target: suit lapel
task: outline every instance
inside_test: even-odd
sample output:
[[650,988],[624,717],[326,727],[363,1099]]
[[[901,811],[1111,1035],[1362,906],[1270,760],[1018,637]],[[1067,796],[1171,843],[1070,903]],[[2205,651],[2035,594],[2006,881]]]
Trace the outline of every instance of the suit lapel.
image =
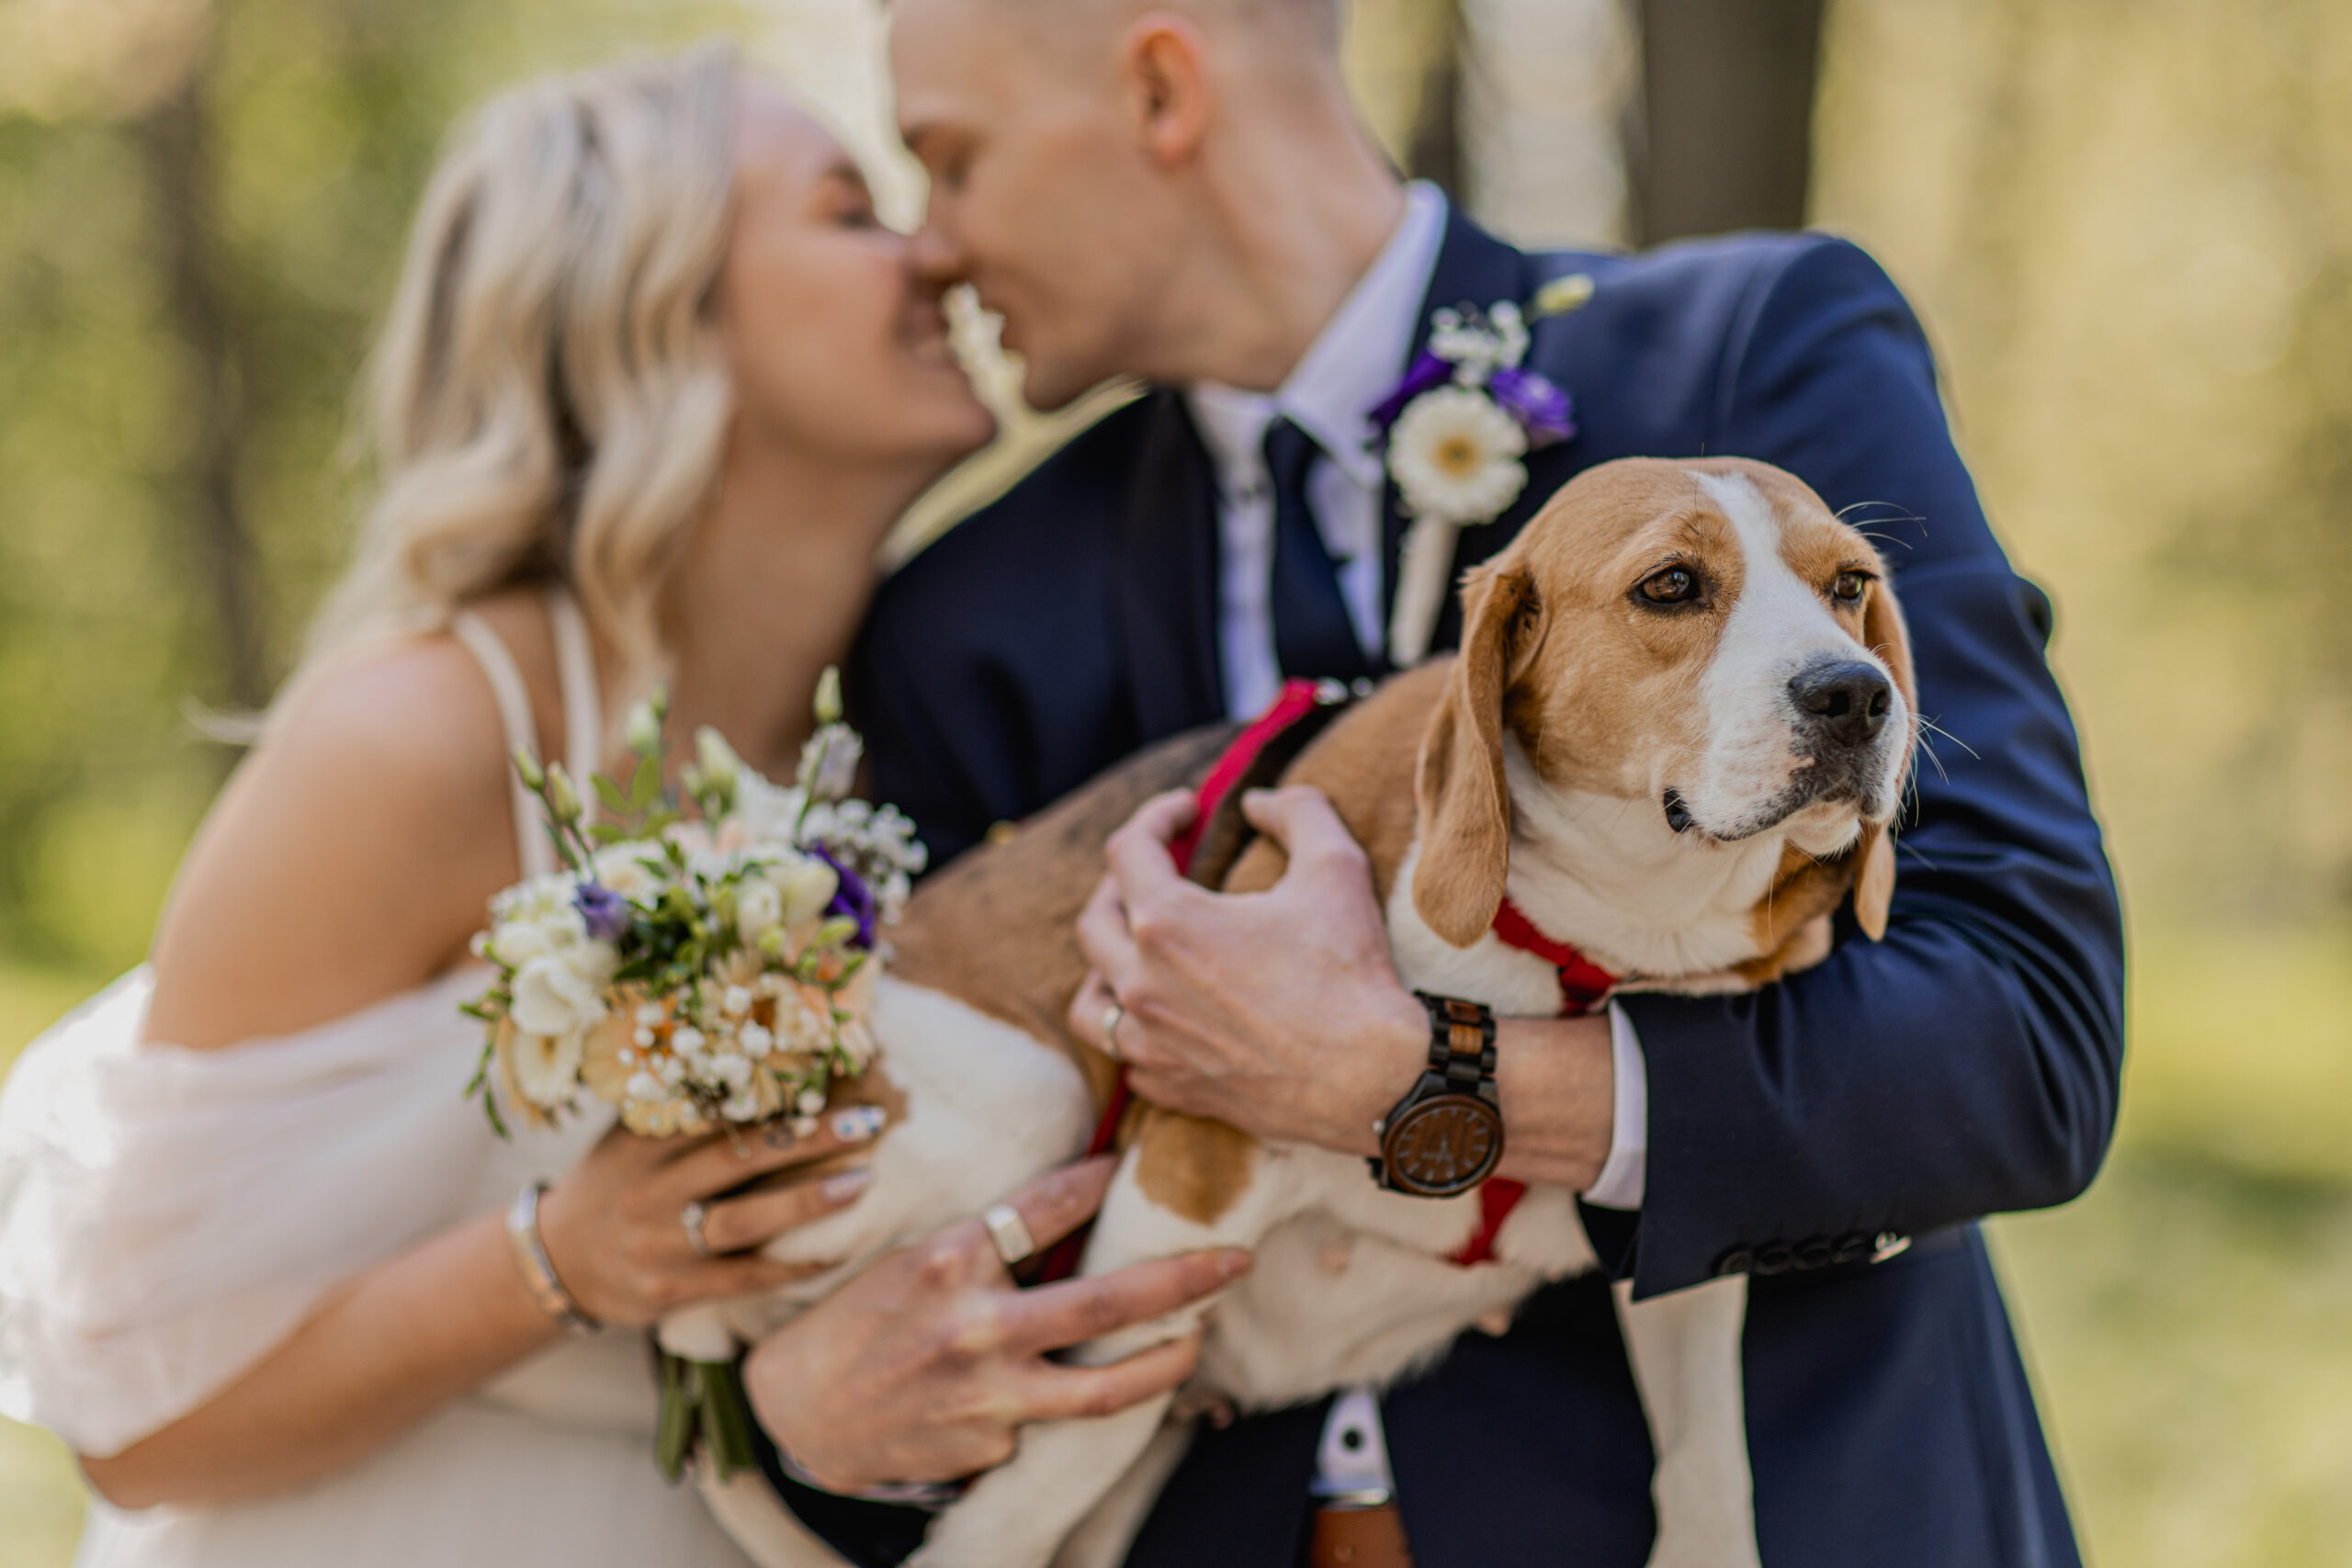
[[1130,702],[1147,741],[1223,717],[1224,705],[1217,626],[1216,487],[1212,462],[1178,393],[1160,389],[1147,395],[1155,405],[1148,412],[1130,485],[1120,508],[1116,596],[1119,637]]
[[[1449,208],[1447,226],[1407,362],[1419,354],[1428,339],[1431,316],[1437,310],[1468,304],[1483,310],[1502,299],[1521,299],[1528,290],[1526,256]],[[1402,513],[1397,488],[1392,480],[1384,485],[1383,515],[1386,607],[1383,624],[1392,615],[1398,583],[1401,543],[1408,519]],[[1458,637],[1459,608],[1449,594],[1431,649],[1450,647]],[[1479,528],[1464,529],[1461,548],[1467,548]],[[1384,387],[1370,395],[1375,397],[1387,390]],[[1473,560],[1487,552],[1476,550]]]

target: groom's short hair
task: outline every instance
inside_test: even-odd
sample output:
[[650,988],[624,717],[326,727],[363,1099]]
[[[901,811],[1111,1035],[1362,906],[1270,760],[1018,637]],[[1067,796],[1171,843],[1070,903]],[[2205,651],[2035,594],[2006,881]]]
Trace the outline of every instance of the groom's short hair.
[[1336,55],[1340,39],[1340,0],[986,0],[1034,26],[1044,28],[1081,19],[1120,20],[1153,9],[1192,13],[1289,33],[1328,53]]

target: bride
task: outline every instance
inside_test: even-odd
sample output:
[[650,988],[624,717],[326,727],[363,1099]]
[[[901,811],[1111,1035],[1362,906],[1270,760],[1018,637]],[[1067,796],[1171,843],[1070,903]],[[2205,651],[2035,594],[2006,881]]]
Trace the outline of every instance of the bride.
[[[741,1563],[690,1488],[665,1488],[650,1460],[653,1391],[641,1328],[669,1308],[778,1281],[776,1267],[739,1252],[856,1200],[874,1114],[844,1113],[810,1140],[640,1140],[589,1124],[499,1141],[462,1095],[481,1034],[457,1010],[484,984],[468,949],[492,893],[552,861],[506,760],[520,748],[593,773],[617,758],[612,716],[659,679],[671,686],[678,735],[712,724],[773,776],[791,772],[820,670],[842,658],[873,585],[877,542],[913,496],[992,432],[854,164],[813,122],[712,51],[528,85],[492,102],[454,146],[428,193],[373,374],[380,485],[356,565],[323,615],[314,647],[193,847],[158,933],[152,962],[35,1044],[13,1080],[0,1122],[0,1407],[61,1433],[98,1493],[80,1560],[86,1564]],[[880,1447],[917,1453],[922,1390],[838,1406]]]

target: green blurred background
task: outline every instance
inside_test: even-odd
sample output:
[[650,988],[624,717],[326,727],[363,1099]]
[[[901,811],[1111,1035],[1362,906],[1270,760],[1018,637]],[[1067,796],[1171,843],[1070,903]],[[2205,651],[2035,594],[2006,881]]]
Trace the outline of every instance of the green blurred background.
[[[2060,606],[2055,660],[2075,700],[2134,923],[2132,1042],[2118,1151],[2089,1197],[1993,1228],[2088,1551],[2109,1566],[2352,1564],[2352,617],[2340,607],[2352,560],[2352,6],[2302,0],[1355,0],[1348,59],[1369,115],[1402,164],[1441,178],[1514,239],[1627,241],[1797,215],[1869,245],[1913,295],[1943,355],[1960,436],[2013,554]],[[349,389],[435,146],[461,107],[516,73],[726,31],[842,123],[903,216],[920,195],[888,147],[867,0],[0,0],[0,1066],[72,1001],[140,956],[181,848],[232,759],[195,721],[264,700],[343,553],[360,479],[346,463]],[[69,1460],[47,1437],[0,1423],[0,1568],[64,1563],[82,1508]],[[909,524],[919,537],[1060,432],[1023,418],[1007,446]]]

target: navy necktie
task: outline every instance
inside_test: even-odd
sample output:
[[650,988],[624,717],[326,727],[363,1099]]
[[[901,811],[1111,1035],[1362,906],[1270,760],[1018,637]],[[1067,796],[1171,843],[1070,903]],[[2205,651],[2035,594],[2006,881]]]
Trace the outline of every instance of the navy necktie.
[[1287,417],[1276,417],[1267,429],[1262,451],[1275,504],[1271,597],[1277,661],[1283,677],[1354,679],[1376,673],[1360,644],[1332,562],[1308,502],[1306,480],[1320,451],[1311,436]]

